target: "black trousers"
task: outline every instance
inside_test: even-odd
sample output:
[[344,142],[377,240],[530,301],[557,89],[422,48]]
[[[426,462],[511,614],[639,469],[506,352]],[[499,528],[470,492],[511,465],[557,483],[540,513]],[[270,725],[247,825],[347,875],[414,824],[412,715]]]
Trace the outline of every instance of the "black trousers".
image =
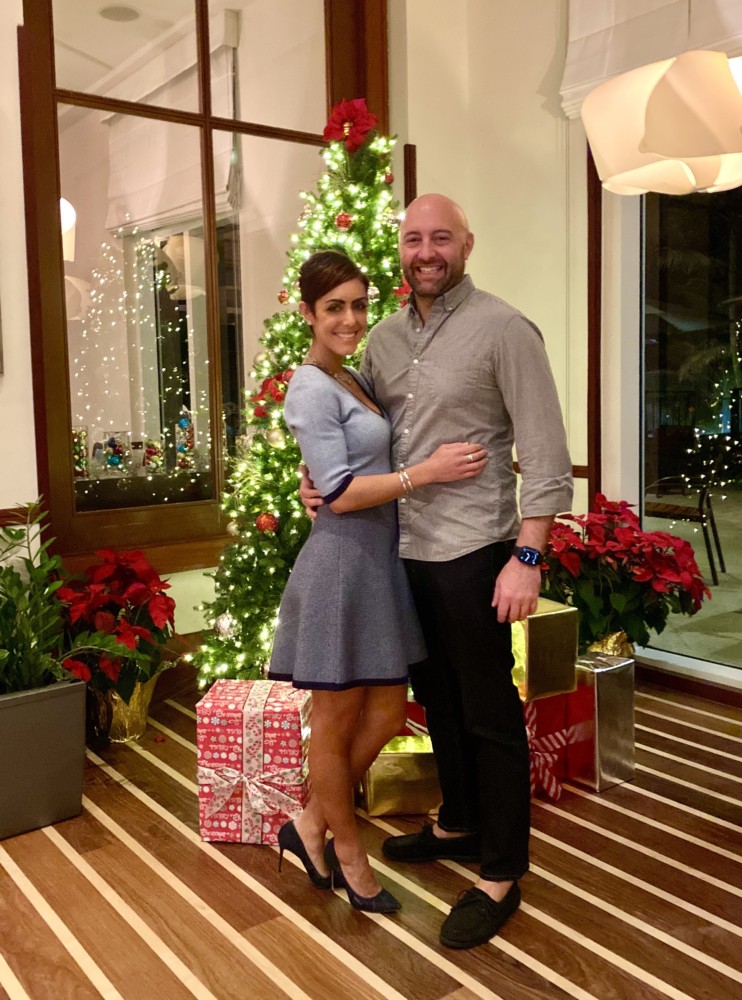
[[428,659],[411,667],[411,681],[415,699],[425,707],[443,796],[438,823],[446,831],[480,831],[482,840],[481,877],[492,881],[518,879],[527,871],[530,819],[529,756],[522,706],[511,676],[512,661],[510,625],[498,623],[496,610],[491,607],[495,578],[510,557],[512,542],[499,542],[447,562],[404,561],[428,648]]

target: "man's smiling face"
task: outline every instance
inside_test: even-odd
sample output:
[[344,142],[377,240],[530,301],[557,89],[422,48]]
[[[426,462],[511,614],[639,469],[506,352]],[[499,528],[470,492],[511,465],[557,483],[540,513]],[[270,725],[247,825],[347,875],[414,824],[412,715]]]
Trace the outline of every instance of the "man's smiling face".
[[400,235],[400,258],[404,276],[418,299],[431,301],[459,283],[464,276],[466,263],[473,245],[473,237],[470,233],[463,213],[451,200],[439,195],[426,195],[416,200],[409,207],[402,224]]

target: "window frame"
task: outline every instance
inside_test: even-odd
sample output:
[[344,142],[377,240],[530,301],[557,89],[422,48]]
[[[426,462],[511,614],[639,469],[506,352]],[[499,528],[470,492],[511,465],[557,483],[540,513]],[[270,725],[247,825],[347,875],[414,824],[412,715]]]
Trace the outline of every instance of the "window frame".
[[[224,485],[225,457],[222,453],[221,373],[219,363],[210,364],[210,417],[215,500],[87,512],[76,512],[71,437],[72,426],[67,351],[64,274],[59,213],[60,181],[57,106],[63,103],[200,127],[201,140],[209,358],[219,359],[219,313],[212,133],[218,129],[322,147],[322,135],[212,116],[210,105],[209,21],[206,0],[194,0],[199,61],[200,110],[188,112],[125,101],[55,87],[52,0],[23,0],[24,23],[18,30],[21,121],[37,470],[39,487],[49,511],[56,549],[70,566],[86,564],[92,550],[125,540],[126,545],[145,549],[161,573],[214,566],[228,537],[220,509],[220,494]],[[326,80],[327,111],[339,100],[365,96],[383,131],[388,131],[387,0],[325,0]],[[177,509],[177,518],[165,512]]]

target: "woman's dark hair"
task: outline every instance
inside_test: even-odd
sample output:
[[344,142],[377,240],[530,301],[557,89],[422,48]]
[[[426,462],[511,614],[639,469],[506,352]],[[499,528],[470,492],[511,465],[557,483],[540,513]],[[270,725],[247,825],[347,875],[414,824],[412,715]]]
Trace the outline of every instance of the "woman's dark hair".
[[369,286],[369,279],[353,261],[342,252],[333,250],[317,251],[303,263],[299,273],[299,284],[302,301],[313,311],[317,301],[337,286],[353,279],[359,279],[367,290]]

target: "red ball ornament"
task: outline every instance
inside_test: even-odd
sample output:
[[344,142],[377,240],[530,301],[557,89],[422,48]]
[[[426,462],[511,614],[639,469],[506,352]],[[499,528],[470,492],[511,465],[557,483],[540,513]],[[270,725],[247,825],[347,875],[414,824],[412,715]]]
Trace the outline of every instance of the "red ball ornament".
[[257,529],[262,532],[277,532],[279,525],[279,521],[277,517],[271,513],[265,512],[258,515],[255,522]]
[[277,296],[279,303],[284,304],[288,301],[289,295],[288,291],[284,288],[279,291]]
[[394,175],[392,172],[388,172],[385,176],[384,178],[384,182],[389,185],[393,184],[394,179]]
[[353,224],[353,219],[347,212],[342,212],[337,215],[335,222],[338,229],[342,231],[349,231]]

